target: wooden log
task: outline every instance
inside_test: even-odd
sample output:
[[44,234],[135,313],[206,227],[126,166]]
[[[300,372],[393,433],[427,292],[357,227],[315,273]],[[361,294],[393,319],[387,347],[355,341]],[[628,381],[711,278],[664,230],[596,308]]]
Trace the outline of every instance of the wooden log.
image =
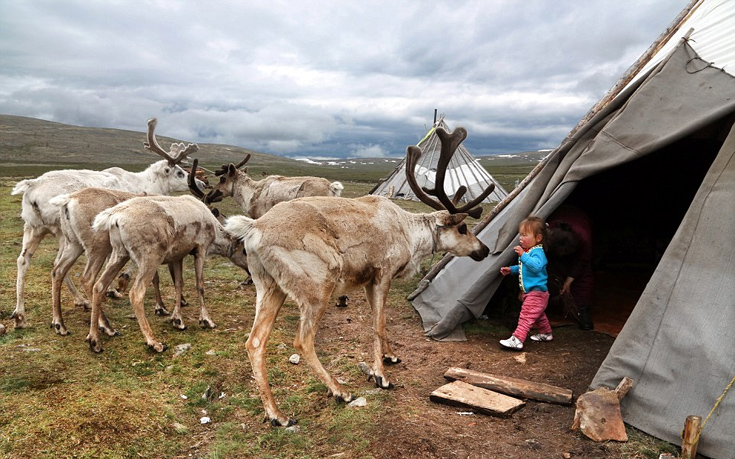
[[430,399],[435,402],[468,408],[475,410],[482,413],[497,416],[506,417],[519,409],[525,405],[523,401],[479,387],[459,381],[454,381],[440,387],[431,393]]
[[699,435],[701,428],[701,424],[702,420],[701,416],[691,415],[686,418],[685,427],[682,436],[682,450],[681,459],[694,459],[696,456],[698,445]]
[[472,385],[488,389],[512,396],[546,402],[568,405],[572,404],[573,394],[571,390],[543,383],[538,383],[520,379],[507,377],[502,377],[465,369],[453,367],[447,370],[444,375],[445,379],[452,381],[459,380]]

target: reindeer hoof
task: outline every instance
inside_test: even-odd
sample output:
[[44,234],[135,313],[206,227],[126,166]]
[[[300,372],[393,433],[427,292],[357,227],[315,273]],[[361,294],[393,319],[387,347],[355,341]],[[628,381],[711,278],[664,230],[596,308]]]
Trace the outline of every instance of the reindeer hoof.
[[377,376],[375,376],[375,380],[376,386],[382,389],[386,389],[391,390],[389,389],[394,389],[395,386],[391,382],[385,381],[388,384],[384,384],[384,381],[383,377]]
[[160,307],[156,307],[154,311],[154,314],[158,316],[166,316],[170,315],[170,313],[165,307],[161,306]]
[[335,394],[334,397],[337,402],[349,403],[353,401],[354,399],[352,395],[348,393],[349,394],[338,394],[340,395]]
[[158,353],[162,353],[168,349],[168,346],[162,343],[156,343],[148,344],[149,349]]
[[296,425],[298,422],[298,420],[290,418],[284,423],[282,422],[277,419],[272,419],[270,420],[271,426],[276,427],[290,427]]
[[184,324],[182,319],[178,318],[174,319],[171,319],[171,324],[172,324],[174,328],[176,328],[180,330],[184,330],[186,329],[186,325]]
[[55,332],[61,336],[66,336],[70,334],[63,324],[51,322],[51,327]]
[[188,307],[189,305],[188,301],[182,296],[181,302],[180,305],[182,307]]
[[17,312],[18,311],[14,311],[11,316],[10,318],[15,320],[14,321],[14,328],[17,329],[27,328],[28,324],[25,319],[25,315]]
[[103,350],[98,340],[94,338],[92,338],[88,335],[86,339],[90,347],[90,350],[96,353],[101,353]]
[[209,319],[200,319],[199,321],[199,325],[203,328],[207,328],[212,329],[216,328],[216,324],[212,321]]
[[91,308],[90,309],[90,304],[88,300],[82,300],[75,302],[75,307],[82,307],[85,311],[89,311]]
[[390,356],[384,355],[383,358],[383,363],[386,364],[391,365],[395,365],[401,363],[401,359],[395,356]]
[[106,292],[106,296],[110,298],[116,299],[120,299],[123,298],[123,295],[116,290],[115,289],[111,289]]

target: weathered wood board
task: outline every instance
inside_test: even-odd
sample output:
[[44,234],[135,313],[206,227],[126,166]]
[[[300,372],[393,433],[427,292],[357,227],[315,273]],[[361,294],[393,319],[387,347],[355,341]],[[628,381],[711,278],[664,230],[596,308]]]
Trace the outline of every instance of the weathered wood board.
[[525,402],[487,389],[471,385],[462,381],[454,381],[440,387],[431,393],[430,399],[435,402],[470,408],[479,412],[496,416],[506,417],[524,406]]
[[447,370],[444,375],[445,379],[452,381],[462,381],[472,385],[488,389],[512,396],[522,398],[567,405],[572,404],[573,394],[571,390],[547,384],[533,382],[515,378],[496,376],[471,370],[453,367]]

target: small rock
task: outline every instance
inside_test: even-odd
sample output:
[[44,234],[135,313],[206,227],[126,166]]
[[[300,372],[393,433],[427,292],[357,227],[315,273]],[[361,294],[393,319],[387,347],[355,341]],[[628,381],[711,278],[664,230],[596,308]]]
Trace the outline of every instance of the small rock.
[[519,364],[526,364],[527,360],[526,359],[526,354],[525,352],[513,357]]
[[2,324],[0,324],[0,336],[1,336],[5,335],[6,331],[6,329],[4,325]]
[[200,418],[200,423],[203,424],[207,424],[211,422],[211,419],[209,417],[205,416]]
[[350,407],[365,407],[367,404],[367,400],[363,397],[358,397],[358,398],[354,400],[347,405]]
[[183,354],[189,350],[191,349],[192,345],[189,343],[183,343],[185,344],[181,344],[174,347],[174,352],[172,356],[177,357]]
[[360,362],[358,365],[359,369],[365,374],[369,376],[372,376],[373,373],[371,368],[364,362]]
[[214,349],[210,349],[210,350],[204,353],[207,355],[212,356],[216,354],[215,350]]
[[297,354],[292,354],[289,358],[289,362],[292,364],[296,365],[299,364],[300,360],[300,356]]

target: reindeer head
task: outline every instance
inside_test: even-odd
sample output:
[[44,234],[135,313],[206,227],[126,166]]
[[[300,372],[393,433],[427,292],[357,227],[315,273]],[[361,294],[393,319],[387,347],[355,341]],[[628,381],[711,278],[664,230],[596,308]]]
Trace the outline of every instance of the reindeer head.
[[241,178],[247,178],[247,167],[242,167],[248,162],[252,155],[249,152],[242,161],[236,165],[232,163],[226,165],[222,165],[220,169],[215,172],[215,175],[220,177],[218,184],[214,186],[214,190],[218,190],[225,196],[233,196],[234,192],[233,190],[236,182]]
[[[158,143],[154,133],[157,122],[156,118],[152,118],[148,120],[147,142],[144,142],[144,147],[149,150],[163,157],[165,161],[161,161],[155,165],[156,174],[160,175],[168,182],[168,186],[170,190],[175,192],[186,191],[188,186],[187,173],[178,165],[188,161],[188,155],[192,154],[198,151],[198,144],[173,143],[167,153]],[[198,181],[198,185],[204,187],[205,185],[202,181]]]
[[[484,190],[482,194],[463,206],[457,207],[457,203],[468,190],[464,185],[459,188],[453,199],[448,197],[444,188],[444,182],[448,165],[457,148],[467,136],[467,132],[462,126],[449,133],[442,128],[435,129],[441,143],[440,156],[437,166],[435,189],[429,189],[420,187],[415,176],[416,165],[422,153],[421,147],[415,146],[407,147],[406,174],[409,185],[419,199],[426,204],[440,211],[429,214],[434,220],[435,232],[433,238],[434,252],[446,251],[458,256],[469,256],[478,262],[488,256],[489,250],[469,229],[464,221],[468,215],[478,219],[484,210],[478,205],[495,189],[493,184]],[[437,199],[429,197],[434,195]]]
[[206,204],[213,214],[221,223],[226,219],[225,215],[220,213],[218,209],[212,206],[213,203],[222,201],[223,196],[222,192],[214,189],[205,195],[201,188],[197,184],[198,179],[195,179],[198,168],[198,158],[195,158],[192,165],[191,170],[192,171],[188,176],[188,185],[189,189],[193,195]]

